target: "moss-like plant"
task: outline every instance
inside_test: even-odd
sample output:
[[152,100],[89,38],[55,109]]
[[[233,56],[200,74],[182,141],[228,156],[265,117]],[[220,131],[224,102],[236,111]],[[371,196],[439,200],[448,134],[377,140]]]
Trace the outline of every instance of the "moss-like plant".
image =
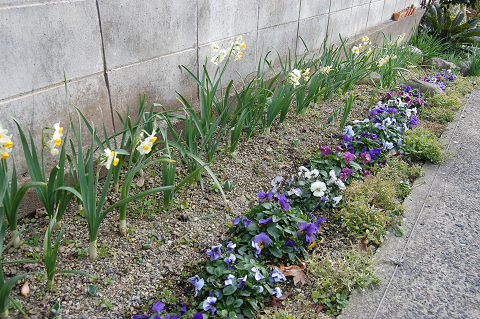
[[416,128],[418,129],[411,130],[406,133],[403,145],[403,148],[406,155],[419,160],[426,161],[430,162],[434,164],[439,164],[444,158],[443,146],[440,140],[436,137],[434,133],[424,128]]

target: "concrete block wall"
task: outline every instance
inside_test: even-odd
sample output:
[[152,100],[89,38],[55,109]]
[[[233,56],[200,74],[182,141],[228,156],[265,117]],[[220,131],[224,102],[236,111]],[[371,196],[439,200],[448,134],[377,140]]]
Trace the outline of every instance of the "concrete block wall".
[[[101,125],[103,119],[111,132],[119,122],[115,112],[124,113],[128,105],[134,110],[138,105],[138,93],[146,94],[148,103],[160,103],[170,109],[180,108],[175,90],[195,102],[199,93],[194,81],[180,65],[185,66],[198,75],[206,58],[211,55],[211,44],[217,43],[226,48],[240,34],[248,45],[241,60],[234,62],[227,72],[226,78],[239,79],[236,69],[243,77],[255,70],[260,56],[273,49],[270,59],[276,60],[276,51],[285,56],[290,48],[292,54],[303,54],[304,48],[299,36],[303,38],[311,51],[318,51],[327,35],[329,44],[337,42],[339,33],[345,38],[362,38],[370,30],[377,32],[391,19],[393,12],[412,4],[419,5],[420,0],[251,0],[237,1],[189,0],[177,1],[155,0],[0,0],[0,100],[1,122],[14,136],[14,140],[19,143],[11,116],[16,118],[25,129],[31,129],[38,139],[42,128],[59,121],[66,125],[68,116],[63,79],[66,74],[71,103],[77,105],[96,125]],[[403,22],[404,27],[391,27],[393,36],[412,28],[412,24]],[[19,172],[27,170],[18,150],[16,155]],[[210,62],[208,68],[214,70]]]

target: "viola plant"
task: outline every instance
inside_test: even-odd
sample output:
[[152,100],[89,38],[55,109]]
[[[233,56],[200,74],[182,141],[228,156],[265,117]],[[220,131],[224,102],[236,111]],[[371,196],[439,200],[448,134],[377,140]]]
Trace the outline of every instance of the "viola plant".
[[453,75],[451,70],[446,70],[444,71],[439,73],[435,73],[428,75],[425,77],[420,79],[426,82],[433,83],[443,90],[451,86],[455,79],[455,76]]
[[[244,249],[231,241],[214,246],[206,251],[210,258],[206,266],[206,271],[189,279],[195,290],[195,300],[193,304],[205,317],[216,316],[223,318],[253,318],[255,313],[264,308],[273,294],[279,298],[283,295],[277,282],[286,280],[285,276],[275,268],[265,266],[252,253],[249,249]],[[203,318],[197,313],[194,318]]]
[[386,93],[382,98],[382,102],[386,102],[389,100],[394,99],[401,98],[401,100],[408,104],[410,108],[424,108],[426,100],[426,95],[417,89],[412,89],[411,86],[402,86],[397,90],[392,91]]
[[[321,227],[325,219],[323,218],[318,219],[312,214],[308,215],[298,208],[290,206],[290,199],[287,199],[285,194],[277,195],[276,199],[272,193],[259,193],[262,203],[252,209],[243,216],[237,218],[232,222],[232,226],[228,232],[232,241],[238,247],[238,251],[243,254],[249,253],[259,260],[266,261],[276,261],[288,258],[291,262],[295,262],[299,258],[304,258],[307,254],[309,249],[313,248],[316,243],[316,239],[315,234],[321,231]],[[304,226],[308,224],[310,229],[305,233]],[[273,201],[268,203],[268,198]]]

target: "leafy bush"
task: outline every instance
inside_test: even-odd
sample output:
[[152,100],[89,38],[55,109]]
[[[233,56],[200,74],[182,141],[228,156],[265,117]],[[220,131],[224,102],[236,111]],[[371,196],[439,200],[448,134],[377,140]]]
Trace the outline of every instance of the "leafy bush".
[[386,181],[390,181],[394,185],[396,185],[396,197],[403,199],[409,195],[411,191],[410,182],[417,178],[421,175],[421,167],[417,165],[410,165],[404,161],[400,159],[394,158],[395,159],[390,159],[382,166],[376,167],[371,170],[375,175],[375,177]]
[[454,111],[450,109],[446,109],[439,107],[432,107],[430,108],[426,108],[421,110],[420,113],[420,119],[435,122],[442,124],[446,124],[454,120],[455,118],[455,113]]
[[318,300],[326,306],[326,311],[333,314],[337,314],[346,305],[345,298],[355,288],[364,289],[372,284],[377,284],[381,281],[376,275],[372,265],[372,257],[373,253],[369,250],[366,255],[361,255],[353,250],[349,250],[338,256],[326,254],[316,254],[306,259],[306,263],[310,273],[315,279],[316,285],[312,294],[312,298]]
[[425,15],[427,22],[428,34],[440,38],[443,43],[447,43],[451,49],[461,49],[460,45],[469,45],[474,46],[478,45],[478,38],[480,35],[480,28],[477,29],[478,19],[473,19],[469,20],[465,23],[462,22],[465,16],[464,14],[459,14],[452,20],[449,10],[445,7],[435,4],[435,6],[430,6]]
[[443,146],[441,142],[432,132],[427,129],[423,128],[417,128],[406,133],[404,141],[403,148],[405,154],[419,160],[428,161],[434,164],[439,164],[444,157]]

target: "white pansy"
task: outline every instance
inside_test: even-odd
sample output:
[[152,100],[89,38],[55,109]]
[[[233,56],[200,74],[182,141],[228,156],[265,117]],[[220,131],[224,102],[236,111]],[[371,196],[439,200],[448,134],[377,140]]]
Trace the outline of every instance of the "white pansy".
[[349,136],[351,138],[355,135],[355,131],[354,133],[353,129],[351,125],[347,125],[349,126],[345,127],[343,134],[345,134]]
[[334,169],[330,170],[329,175],[330,177],[328,182],[326,183],[329,185],[331,185],[337,181],[337,178],[334,170],[332,170]]
[[346,188],[346,187],[343,182],[339,179],[338,178],[335,182],[335,183],[339,188],[341,190],[345,190]]
[[334,202],[332,206],[335,207],[336,207],[343,197],[343,195],[338,195],[340,196],[333,197],[332,199]]
[[309,179],[314,178],[315,178],[319,175],[319,171],[316,169],[310,171],[305,173],[305,178]]
[[314,196],[317,197],[322,197],[327,189],[325,182],[317,181],[313,183],[312,182],[310,189]]

